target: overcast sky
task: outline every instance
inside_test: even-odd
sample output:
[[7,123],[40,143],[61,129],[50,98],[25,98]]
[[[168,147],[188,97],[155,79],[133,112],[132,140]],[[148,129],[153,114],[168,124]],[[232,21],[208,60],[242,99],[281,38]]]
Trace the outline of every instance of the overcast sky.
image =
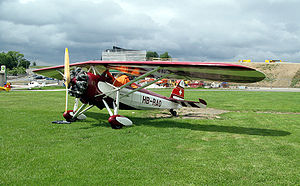
[[63,63],[64,48],[69,47],[71,62],[100,59],[102,51],[116,45],[124,48],[162,52],[168,51],[171,56],[180,60],[197,61],[236,61],[240,59],[251,59],[255,61],[263,61],[267,59],[279,59],[292,62],[300,62],[300,0],[163,0],[125,0],[79,0],[75,1],[49,0],[0,0],[0,52],[12,50],[22,52],[28,60],[36,60],[38,64],[58,65]]

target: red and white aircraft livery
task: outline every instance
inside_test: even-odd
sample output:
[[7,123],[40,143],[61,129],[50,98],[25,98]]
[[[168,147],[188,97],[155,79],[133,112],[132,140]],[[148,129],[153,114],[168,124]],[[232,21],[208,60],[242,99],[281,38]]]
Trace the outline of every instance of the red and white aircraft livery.
[[[75,101],[74,110],[67,110],[67,98],[65,112],[63,116],[68,121],[74,121],[87,118],[83,113],[95,106],[101,109],[106,108],[110,116],[108,120],[112,128],[117,129],[132,125],[132,121],[126,117],[118,114],[119,109],[135,110],[154,109],[169,109],[172,115],[177,115],[175,110],[184,107],[196,107],[201,108],[206,107],[207,103],[201,99],[198,101],[188,101],[184,100],[184,82],[180,81],[177,86],[172,92],[169,98],[145,89],[152,84],[165,78],[176,79],[192,79],[197,80],[202,79],[243,83],[250,83],[260,81],[266,78],[264,74],[251,68],[239,65],[224,63],[190,62],[148,61],[90,61],[75,63],[69,65],[69,55],[66,48],[65,59],[65,65],[58,66],[34,70],[35,73],[54,78],[66,80],[66,99],[69,93],[72,96],[76,97]],[[153,77],[157,79],[141,86],[135,83],[146,77]],[[113,77],[108,71],[112,69],[120,71],[123,75],[119,77]],[[78,108],[79,100],[83,104]],[[72,69],[71,73],[69,69]]]

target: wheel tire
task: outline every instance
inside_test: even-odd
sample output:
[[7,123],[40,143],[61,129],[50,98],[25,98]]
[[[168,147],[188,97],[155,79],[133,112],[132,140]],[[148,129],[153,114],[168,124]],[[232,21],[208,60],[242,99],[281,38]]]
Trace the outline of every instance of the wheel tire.
[[122,125],[121,125],[111,124],[111,128],[114,129],[120,129],[124,126]]
[[70,122],[74,122],[78,119],[77,118],[73,118],[73,116],[69,113],[73,112],[73,110],[69,110],[66,112],[64,112],[63,116],[66,120],[66,121]]
[[170,109],[170,111],[171,115],[176,117],[177,116],[177,112],[172,109]]

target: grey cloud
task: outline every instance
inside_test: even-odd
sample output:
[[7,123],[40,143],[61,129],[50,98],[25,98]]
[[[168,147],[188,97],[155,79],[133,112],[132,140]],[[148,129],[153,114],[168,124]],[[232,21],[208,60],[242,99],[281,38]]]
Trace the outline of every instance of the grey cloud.
[[299,16],[297,12],[300,2],[291,0],[242,1],[234,0],[223,1],[217,0],[160,1],[156,0],[148,2],[135,0],[122,1],[118,0],[112,1],[76,1],[72,2],[55,0],[31,1],[24,3],[17,1],[0,1],[0,49],[4,51],[11,50],[18,50],[31,58],[54,64],[61,64],[64,48],[69,46],[71,54],[72,61],[79,61],[100,58],[101,51],[115,44],[127,48],[156,51],[160,53],[167,51],[174,57],[183,60],[233,61],[243,58],[250,58],[257,61],[262,61],[267,58],[279,58],[290,61],[300,61],[300,55],[300,31]]
[[29,3],[20,3],[17,1],[8,1],[4,3],[3,3],[0,8],[0,19],[3,20],[12,22],[16,24],[35,25],[40,25],[55,24],[59,22],[61,22],[62,18],[58,12],[61,9],[54,4],[49,1],[40,1]]

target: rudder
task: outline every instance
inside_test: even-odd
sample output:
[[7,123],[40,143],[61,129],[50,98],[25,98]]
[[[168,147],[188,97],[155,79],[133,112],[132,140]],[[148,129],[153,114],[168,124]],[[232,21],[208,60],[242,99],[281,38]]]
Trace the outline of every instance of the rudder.
[[173,89],[170,97],[171,98],[179,100],[184,100],[184,85],[185,85],[183,80],[178,80],[177,82],[177,86]]

